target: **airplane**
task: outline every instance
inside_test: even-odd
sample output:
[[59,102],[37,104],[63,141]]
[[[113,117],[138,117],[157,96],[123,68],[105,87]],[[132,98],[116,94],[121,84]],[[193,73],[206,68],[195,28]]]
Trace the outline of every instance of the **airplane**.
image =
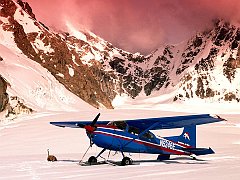
[[[170,155],[186,155],[195,158],[196,156],[216,153],[210,148],[196,148],[196,125],[225,121],[225,120],[218,116],[212,116],[208,114],[186,115],[182,116],[162,117],[141,119],[110,121],[98,121],[100,114],[100,112],[93,121],[77,121],[55,122],[50,122],[50,124],[61,127],[80,128],[84,128],[88,137],[90,140],[90,146],[95,145],[104,149],[96,156],[91,156],[88,160],[89,165],[97,164],[97,158],[101,156],[101,154],[107,150],[121,152],[123,158],[121,162],[122,166],[133,164],[133,160],[130,158],[124,155],[124,152],[135,153],[141,153],[158,154],[157,160],[161,161],[170,159]],[[157,136],[149,130],[170,129],[174,128],[183,128],[181,135],[177,136],[163,137]]]

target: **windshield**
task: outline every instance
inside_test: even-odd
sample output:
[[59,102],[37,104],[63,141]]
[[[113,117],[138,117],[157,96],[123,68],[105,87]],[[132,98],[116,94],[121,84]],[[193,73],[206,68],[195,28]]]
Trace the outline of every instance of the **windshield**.
[[127,123],[124,121],[114,121],[110,122],[106,125],[111,125],[115,126],[119,129],[124,130],[127,128]]

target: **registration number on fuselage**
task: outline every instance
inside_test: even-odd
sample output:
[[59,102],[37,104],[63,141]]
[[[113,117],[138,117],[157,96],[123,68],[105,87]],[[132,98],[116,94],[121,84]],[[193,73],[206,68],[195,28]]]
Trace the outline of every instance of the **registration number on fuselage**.
[[166,148],[170,149],[174,149],[175,147],[174,143],[171,141],[169,141],[165,139],[160,139],[160,146]]

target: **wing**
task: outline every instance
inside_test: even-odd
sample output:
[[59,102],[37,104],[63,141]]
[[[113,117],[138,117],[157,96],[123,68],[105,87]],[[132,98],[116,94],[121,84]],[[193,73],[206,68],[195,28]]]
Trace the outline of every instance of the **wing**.
[[139,128],[140,130],[144,130],[148,128],[149,128],[149,130],[168,129],[186,127],[184,126],[198,125],[217,122],[225,120],[223,119],[218,116],[215,117],[208,114],[200,114],[198,115],[194,115],[176,116],[169,117],[149,118],[145,119],[127,120],[126,123],[130,126],[131,126]]
[[[195,115],[177,116],[165,117],[153,118],[141,119],[125,120],[126,123],[130,126],[132,126],[138,128],[142,131],[146,129],[151,130],[166,129],[179,128],[187,126],[196,125],[198,125],[210,123],[219,122],[225,120],[217,116],[215,117],[208,114],[198,114],[200,115]],[[61,127],[79,128],[83,128],[86,125],[91,125],[92,121],[67,121],[65,122],[50,122],[50,124]],[[97,121],[96,125],[106,125],[110,122],[108,121]]]
[[[50,122],[50,124],[61,127],[65,127],[76,128],[82,128],[86,125],[91,125],[92,123],[92,121],[67,121],[65,122]],[[110,122],[108,121],[98,121],[97,124],[106,125]]]

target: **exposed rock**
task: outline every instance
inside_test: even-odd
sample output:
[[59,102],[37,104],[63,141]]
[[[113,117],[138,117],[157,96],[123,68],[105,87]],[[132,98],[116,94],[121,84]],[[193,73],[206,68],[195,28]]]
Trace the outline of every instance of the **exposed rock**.
[[9,0],[2,0],[0,1],[0,5],[2,8],[0,10],[0,16],[5,17],[10,17],[8,16],[12,17],[14,14],[17,8],[13,1]]
[[238,65],[238,60],[237,62],[234,58],[230,57],[224,64],[223,66],[224,66],[223,72],[224,74],[230,82],[235,78],[236,68]]
[[0,76],[0,112],[4,110],[5,109],[8,102],[8,95],[6,91],[7,89],[7,83],[4,78],[2,78],[1,74]]
[[4,117],[2,118],[10,120],[14,119],[20,115],[29,114],[33,113],[34,112],[33,109],[30,108],[25,105],[23,100],[15,96],[11,96],[9,99],[9,101],[6,105],[5,109],[4,110]]
[[32,9],[30,6],[27,2],[23,2],[22,0],[18,0],[17,2],[23,9],[24,10],[34,19],[36,19],[35,17],[35,13],[34,15]]
[[117,70],[115,71],[121,74],[125,74],[127,72],[128,68],[129,67],[124,68],[124,66],[125,60],[117,58],[116,56],[113,60],[114,61],[110,61],[109,64],[112,68],[112,69]]
[[14,41],[15,41],[19,49],[27,56],[31,59],[33,59],[37,61],[38,62],[40,62],[40,59],[37,53],[36,53],[29,40],[27,37],[26,33],[24,31],[23,27],[17,21],[12,18],[9,18],[9,22],[13,25]]
[[195,40],[193,42],[194,47],[196,48],[202,45],[203,41],[201,37],[196,36]]
[[146,75],[144,76],[150,76],[151,78],[146,84],[144,87],[144,92],[145,90],[146,95],[150,95],[153,89],[159,90],[164,84],[166,81],[168,77],[167,74],[168,74],[166,70],[161,67],[154,67],[152,68],[144,74]]
[[202,58],[195,66],[195,70],[199,71],[197,72],[204,71],[212,70],[214,66],[214,59],[217,57],[218,49],[214,48],[211,48],[209,53],[207,57],[206,58]]
[[0,112],[5,111],[5,118],[7,118],[14,119],[16,116],[24,114],[31,114],[33,111],[34,110],[30,108],[25,105],[23,100],[15,96],[12,97],[12,95],[10,98],[6,91],[8,86],[10,86],[6,80],[1,76],[0,77]]
[[205,95],[204,85],[201,77],[198,77],[197,84],[197,90],[195,91],[196,95],[202,99],[206,96]]
[[214,97],[215,93],[214,92],[211,88],[208,87],[206,90],[206,96],[207,98],[212,97]]
[[226,101],[231,101],[236,100],[236,95],[234,93],[230,92],[224,95],[225,96],[224,99]]

